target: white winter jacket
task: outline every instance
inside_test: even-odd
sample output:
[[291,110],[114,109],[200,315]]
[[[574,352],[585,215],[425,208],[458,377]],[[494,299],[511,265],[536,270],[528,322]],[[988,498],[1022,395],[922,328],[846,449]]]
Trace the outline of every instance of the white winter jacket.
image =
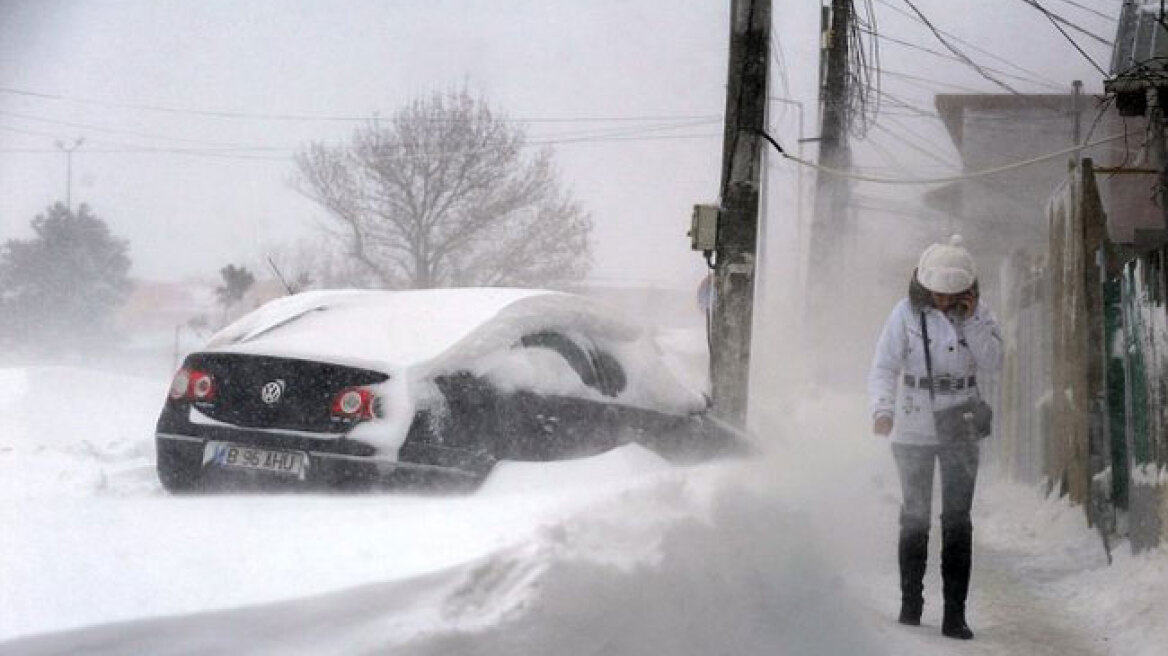
[[937,309],[930,307],[924,309],[929,337],[933,376],[936,380],[935,400],[930,401],[927,378],[919,311],[915,311],[906,297],[894,307],[885,324],[878,343],[868,380],[870,407],[873,418],[883,415],[894,417],[892,440],[898,443],[929,445],[938,443],[932,413],[968,400],[977,394],[976,377],[992,377],[1001,370],[1003,349],[997,322],[990,310],[981,302],[972,316],[964,320],[952,320]]

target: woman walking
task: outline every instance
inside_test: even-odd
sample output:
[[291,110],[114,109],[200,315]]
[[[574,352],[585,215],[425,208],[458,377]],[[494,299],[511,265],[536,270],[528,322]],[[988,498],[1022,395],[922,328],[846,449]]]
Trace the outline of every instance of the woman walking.
[[965,609],[971,570],[972,544],[971,508],[979,461],[979,439],[988,433],[988,407],[981,401],[977,378],[1000,371],[1003,348],[997,324],[992,312],[980,302],[975,263],[957,235],[944,244],[934,244],[923,252],[911,279],[908,296],[896,304],[883,327],[869,377],[869,391],[874,433],[892,437],[892,449],[902,489],[898,551],[901,591],[900,623],[919,626],[924,605],[923,580],[926,568],[934,473],[939,463],[941,486],[942,573],[944,602],[942,633],[952,638],[972,639],[974,634],[966,622]]

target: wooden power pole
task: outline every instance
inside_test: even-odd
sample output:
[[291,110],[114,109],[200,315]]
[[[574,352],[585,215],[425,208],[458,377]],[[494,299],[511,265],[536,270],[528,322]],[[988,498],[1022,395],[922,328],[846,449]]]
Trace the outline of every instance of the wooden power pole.
[[710,329],[711,381],[715,414],[739,427],[745,426],[747,412],[755,271],[761,183],[763,167],[761,135],[765,128],[771,13],[771,0],[731,0],[730,40],[721,188],[721,206],[719,211],[714,268],[714,294]]
[[[830,11],[826,9],[822,19],[823,46],[820,102],[821,106],[821,131],[819,141],[819,164],[826,168],[845,171],[851,164],[851,154],[847,138],[850,126],[849,105],[849,40],[852,18],[852,0],[832,0]],[[838,281],[832,279],[832,274],[840,269],[837,262],[840,244],[847,228],[848,181],[820,171],[817,175],[815,211],[810,238],[811,257],[808,264],[819,269],[808,275],[812,314],[824,319],[813,300],[825,298],[825,292],[838,288]]]

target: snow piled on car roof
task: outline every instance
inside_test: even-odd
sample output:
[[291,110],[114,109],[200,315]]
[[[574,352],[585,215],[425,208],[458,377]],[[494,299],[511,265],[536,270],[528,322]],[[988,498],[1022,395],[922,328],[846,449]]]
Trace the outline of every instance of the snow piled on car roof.
[[[684,414],[700,410],[707,404],[700,392],[687,386],[646,330],[621,318],[621,314],[606,303],[581,296],[560,294],[527,298],[506,308],[495,321],[468,336],[431,365],[433,370],[450,371],[469,365],[475,373],[484,375],[504,389],[525,389],[619,403],[673,413]],[[561,333],[593,356],[597,349],[615,357],[625,376],[626,384],[615,397],[608,398],[587,384],[560,358],[541,348],[514,349],[506,350],[498,347],[515,344],[523,337],[541,331]]]
[[584,385],[568,366],[550,367],[547,359],[499,367],[499,354],[510,359],[537,359],[538,353],[509,350],[525,336],[548,330],[570,336],[586,336],[592,345],[614,355],[625,369],[629,384],[616,398],[619,402],[673,412],[694,412],[706,404],[700,392],[689,388],[662,360],[659,348],[640,326],[623,319],[616,309],[601,301],[578,295],[544,290],[497,288],[461,288],[401,291],[373,291],[351,290],[309,292],[272,301],[220,331],[209,342],[205,350],[268,355],[328,361],[376,369],[415,380],[464,369],[486,374],[484,364],[493,371],[492,378],[505,386],[603,400],[602,394]]
[[401,369],[434,359],[517,300],[533,296],[555,293],[535,290],[488,288],[391,291],[371,290],[336,290],[307,292],[274,300],[229,325],[211,338],[205,350],[296,357],[370,366],[386,370]]

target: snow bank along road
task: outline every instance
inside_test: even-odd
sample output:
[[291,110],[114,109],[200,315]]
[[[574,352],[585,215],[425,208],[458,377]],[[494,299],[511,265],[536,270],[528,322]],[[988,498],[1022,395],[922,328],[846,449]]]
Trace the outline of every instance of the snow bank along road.
[[[979,541],[971,613],[978,640],[960,644],[939,636],[939,583],[933,570],[924,627],[909,630],[894,623],[896,482],[884,445],[851,428],[854,410],[850,399],[822,399],[800,409],[800,436],[761,461],[675,469],[645,450],[631,446],[592,459],[546,464],[505,463],[480,492],[465,497],[298,495],[167,498],[153,477],[151,429],[166,384],[65,369],[0,369],[0,654],[133,653],[679,654],[1165,654],[1168,632],[1159,621],[1168,588],[1164,554],[1119,558],[1111,569],[1077,511],[1009,486],[983,487],[976,509]],[[47,415],[37,410],[36,398],[70,398],[72,402]],[[1126,573],[1139,578],[1139,586],[1114,584]]]

